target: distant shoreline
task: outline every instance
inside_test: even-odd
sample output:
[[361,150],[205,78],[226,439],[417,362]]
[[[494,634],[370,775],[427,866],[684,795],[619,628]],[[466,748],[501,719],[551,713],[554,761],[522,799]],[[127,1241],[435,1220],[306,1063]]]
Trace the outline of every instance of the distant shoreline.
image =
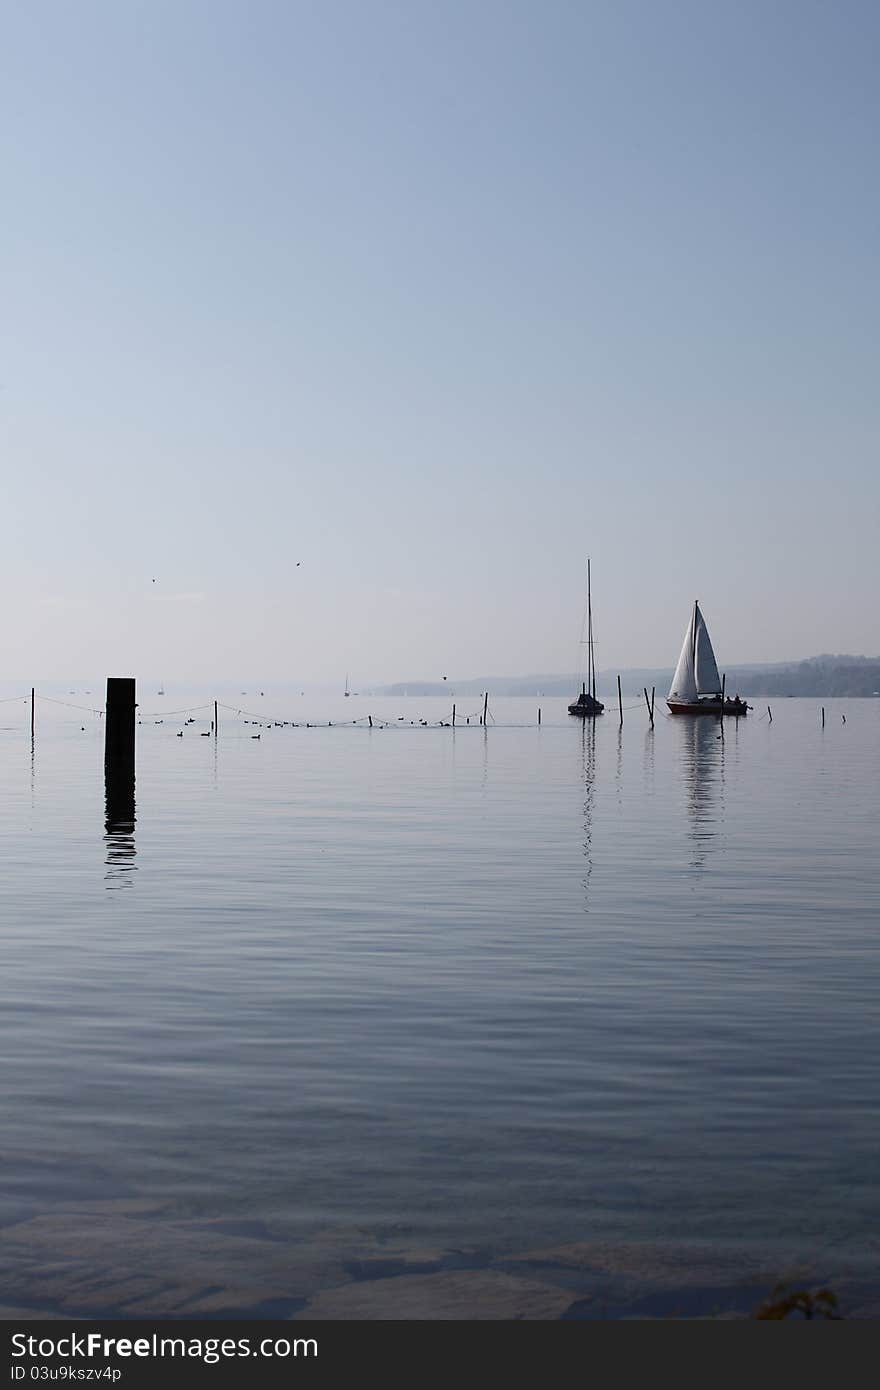
[[[880,658],[821,656],[791,664],[737,665],[725,669],[727,691],[739,691],[744,697],[873,698],[880,696]],[[417,680],[370,687],[369,694],[394,697],[447,695],[476,696],[488,690],[494,696],[565,696],[580,687],[584,675],[555,673],[511,677],[489,676],[441,682]],[[631,668],[619,672],[624,695],[641,694],[645,686],[665,695],[674,674],[670,668]],[[617,672],[605,670],[597,674],[597,691],[600,696],[616,694]]]

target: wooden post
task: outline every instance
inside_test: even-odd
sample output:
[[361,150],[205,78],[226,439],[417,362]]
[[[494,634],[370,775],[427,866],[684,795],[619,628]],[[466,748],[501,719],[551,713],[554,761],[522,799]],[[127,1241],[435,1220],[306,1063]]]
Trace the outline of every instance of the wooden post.
[[455,726],[456,710],[456,706],[453,702],[452,711],[452,724],[453,730]]
[[772,722],[772,712],[770,706],[768,705],[767,709],[769,720],[769,722]]
[[33,742],[35,731],[35,691],[32,687],[31,696],[31,737]]
[[654,722],[653,717],[653,712],[651,702],[648,696],[647,688],[644,686],[644,693],[650,722],[652,727]]
[[134,823],[135,751],[135,680],[131,678],[108,678],[107,685],[105,723],[105,771],[106,827],[108,834],[132,833]]
[[484,704],[482,722],[484,727],[486,726],[487,718],[488,692],[486,692],[484,698]]
[[[112,859],[129,858],[134,853],[132,836],[135,828],[135,783],[133,773],[125,775],[113,775],[108,769],[105,775],[105,829],[108,840],[108,866]],[[117,852],[113,853],[109,846],[114,840],[117,845]],[[127,841],[128,847],[126,852],[122,847]]]
[[825,723],[825,708],[821,706],[821,724],[824,729]]
[[135,680],[131,678],[107,678],[105,733],[105,772],[133,776],[135,764]]
[[537,723],[539,728],[541,725],[541,708],[539,707],[537,711]]
[[368,717],[370,730],[373,726],[372,716],[370,714]]
[[651,719],[653,725],[654,719],[655,695],[656,687],[652,685],[651,700]]
[[216,738],[218,731],[218,704],[216,700],[214,702],[214,721],[213,730]]
[[619,674],[617,678],[618,692],[619,716],[621,726],[623,722],[622,698],[621,687],[621,679]]

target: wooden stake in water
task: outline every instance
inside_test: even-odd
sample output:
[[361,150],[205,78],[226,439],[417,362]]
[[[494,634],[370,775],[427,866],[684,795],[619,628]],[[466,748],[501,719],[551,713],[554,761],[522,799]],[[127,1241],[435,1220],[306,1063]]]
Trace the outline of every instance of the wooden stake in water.
[[652,706],[648,695],[647,688],[643,687],[649,719],[652,727],[654,723]]
[[455,702],[452,707],[452,724],[453,730],[455,727],[456,711],[456,707]]
[[825,708],[821,706],[821,724],[824,729],[825,723]]
[[541,725],[541,708],[539,707],[537,711],[537,723],[539,728]]
[[770,707],[768,704],[767,710],[768,714],[769,722],[772,722],[772,712]]
[[651,719],[653,725],[654,719],[655,695],[655,691],[656,687],[652,685],[651,700]]
[[218,704],[216,700],[214,702],[214,721],[213,730],[216,738],[218,731]]
[[32,687],[31,696],[31,738],[34,739],[35,729],[35,689]]
[[482,722],[484,727],[486,726],[487,718],[488,692],[486,692],[484,698],[484,704]]
[[622,725],[623,721],[622,696],[621,689],[621,679],[619,674],[617,678],[618,691],[619,713],[620,724]]
[[105,771],[108,776],[133,777],[135,765],[135,680],[131,678],[107,678],[105,732]]

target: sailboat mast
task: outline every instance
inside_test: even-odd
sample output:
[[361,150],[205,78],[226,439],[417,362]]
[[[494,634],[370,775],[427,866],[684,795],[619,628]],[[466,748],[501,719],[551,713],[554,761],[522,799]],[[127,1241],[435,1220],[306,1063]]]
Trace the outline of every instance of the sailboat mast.
[[589,664],[588,675],[590,682],[590,694],[595,700],[596,688],[593,634],[591,600],[591,575],[590,562],[588,558],[588,660]]
[[692,660],[695,679],[696,679],[696,656],[697,642],[698,620],[698,600],[695,600],[692,624]]

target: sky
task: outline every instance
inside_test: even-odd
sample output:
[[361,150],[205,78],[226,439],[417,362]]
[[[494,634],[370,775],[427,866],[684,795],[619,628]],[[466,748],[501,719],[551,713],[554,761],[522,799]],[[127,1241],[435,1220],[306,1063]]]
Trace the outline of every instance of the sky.
[[699,596],[721,664],[794,659],[826,651],[878,654],[878,427],[880,6],[808,0],[463,0],[77,0],[0,1],[0,453],[3,483],[3,677],[33,680],[148,673],[167,682],[215,677],[367,682],[576,670],[588,555],[592,563],[598,668],[675,664],[692,600]]

